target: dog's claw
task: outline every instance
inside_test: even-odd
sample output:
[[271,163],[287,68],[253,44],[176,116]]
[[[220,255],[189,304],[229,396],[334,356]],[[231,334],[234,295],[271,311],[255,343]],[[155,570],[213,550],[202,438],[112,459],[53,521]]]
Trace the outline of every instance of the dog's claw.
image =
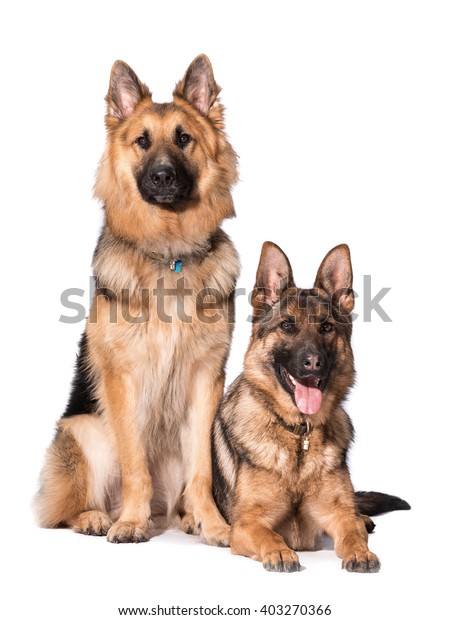
[[362,557],[355,555],[348,559],[344,559],[342,563],[342,568],[346,568],[345,569],[350,572],[365,573],[375,573],[380,570],[381,564],[377,556],[369,551],[364,557]]
[[263,566],[267,571],[274,572],[296,572],[302,570],[296,553],[288,548],[283,550],[270,552],[265,555],[263,559]]

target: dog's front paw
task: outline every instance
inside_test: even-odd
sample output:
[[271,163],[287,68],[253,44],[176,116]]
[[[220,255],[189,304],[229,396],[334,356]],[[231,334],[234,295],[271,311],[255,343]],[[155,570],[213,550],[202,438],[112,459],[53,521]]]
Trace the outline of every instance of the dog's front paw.
[[287,548],[280,551],[279,550],[266,553],[262,558],[263,566],[267,571],[282,572],[295,572],[301,570],[301,566],[296,553],[292,550]]
[[342,566],[344,568],[349,572],[368,573],[374,573],[380,571],[381,564],[378,558],[374,553],[367,551],[366,553],[360,553],[350,554],[343,559]]
[[230,547],[230,526],[224,521],[218,520],[213,523],[211,522],[206,523],[202,521],[201,526],[201,536],[204,542],[207,544],[220,547]]
[[114,543],[136,543],[149,541],[150,536],[150,527],[148,523],[144,524],[141,523],[125,522],[118,521],[111,526],[107,534],[107,541]]

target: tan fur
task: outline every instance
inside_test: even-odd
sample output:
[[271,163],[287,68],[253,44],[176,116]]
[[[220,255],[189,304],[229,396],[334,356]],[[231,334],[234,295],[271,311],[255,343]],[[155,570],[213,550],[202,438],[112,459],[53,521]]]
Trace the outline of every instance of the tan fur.
[[[238,255],[226,234],[219,227],[224,218],[235,215],[230,190],[236,179],[236,156],[223,131],[223,109],[216,99],[218,92],[207,57],[200,56],[193,62],[184,79],[176,87],[173,104],[154,104],[149,91],[123,62],[114,64],[107,100],[107,144],[98,172],[95,193],[105,204],[105,224],[92,264],[99,284],[86,328],[86,370],[97,404],[94,410],[63,418],[44,465],[41,489],[36,501],[38,521],[43,526],[67,525],[82,533],[105,534],[113,542],[138,542],[151,537],[151,517],[162,517],[166,526],[182,518],[183,529],[199,531],[208,543],[227,544],[230,531],[212,500],[210,433],[213,417],[222,396],[225,364],[228,355],[234,317],[233,291],[239,270]],[[136,177],[155,153],[160,161],[181,156],[196,173],[196,186],[186,208],[177,211],[144,201],[137,186]],[[198,99],[195,79],[189,77],[189,70],[214,83],[209,100]],[[182,153],[174,141],[174,132],[179,125],[194,138]],[[142,152],[135,139],[146,130],[151,136],[150,154]],[[186,256],[181,274],[169,270],[171,260]],[[162,299],[155,294],[160,283],[175,293]],[[180,282],[192,292],[186,297],[177,292]],[[161,321],[161,312],[171,319]]]

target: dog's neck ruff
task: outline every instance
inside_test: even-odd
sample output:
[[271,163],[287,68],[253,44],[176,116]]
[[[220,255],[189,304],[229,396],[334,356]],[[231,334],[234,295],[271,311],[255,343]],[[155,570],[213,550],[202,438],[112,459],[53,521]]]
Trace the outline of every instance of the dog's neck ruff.
[[279,415],[275,413],[276,418],[278,423],[286,430],[290,433],[295,435],[298,437],[303,437],[303,448],[306,452],[309,448],[309,437],[312,430],[311,425],[309,421],[299,423],[292,425],[287,424]]

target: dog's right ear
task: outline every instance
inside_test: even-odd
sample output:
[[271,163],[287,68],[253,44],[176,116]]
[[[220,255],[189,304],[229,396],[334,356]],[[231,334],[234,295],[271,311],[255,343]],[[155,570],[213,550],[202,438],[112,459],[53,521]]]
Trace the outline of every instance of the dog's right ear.
[[255,286],[252,295],[252,305],[259,315],[263,306],[270,307],[278,303],[284,291],[295,286],[291,266],[287,257],[284,253],[276,244],[267,241],[263,244],[257,273]]
[[330,250],[323,260],[319,268],[316,278],[314,286],[327,292],[341,313],[350,314],[354,307],[354,292],[352,288],[353,280],[353,274],[349,247],[345,244],[341,244]]
[[208,57],[204,54],[200,54],[192,62],[188,68],[183,78],[177,84],[173,94],[186,100],[192,105],[204,116],[208,116],[211,109],[221,89],[217,84],[214,77],[212,65]]
[[141,82],[133,70],[124,61],[118,60],[113,65],[111,72],[109,89],[105,99],[107,103],[109,116],[122,120],[126,119],[132,114],[140,100],[146,96],[151,97],[151,94],[147,86]]

